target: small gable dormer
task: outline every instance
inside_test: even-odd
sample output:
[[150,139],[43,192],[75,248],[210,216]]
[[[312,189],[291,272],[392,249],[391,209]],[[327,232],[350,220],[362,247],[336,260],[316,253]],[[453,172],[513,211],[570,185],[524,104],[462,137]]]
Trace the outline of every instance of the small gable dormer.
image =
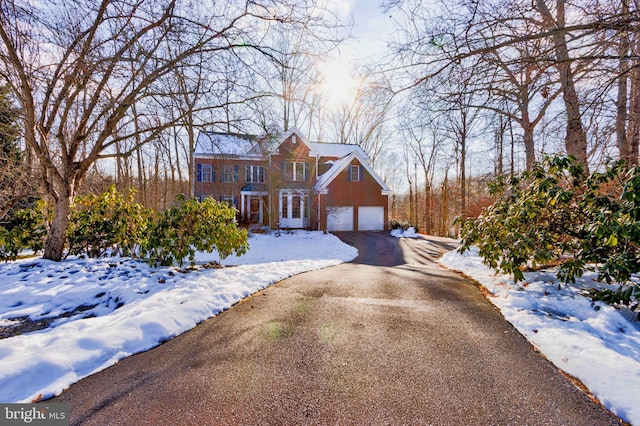
[[297,130],[293,129],[283,135],[282,141],[278,147],[279,155],[285,158],[294,159],[307,159],[310,155],[310,148],[308,143]]

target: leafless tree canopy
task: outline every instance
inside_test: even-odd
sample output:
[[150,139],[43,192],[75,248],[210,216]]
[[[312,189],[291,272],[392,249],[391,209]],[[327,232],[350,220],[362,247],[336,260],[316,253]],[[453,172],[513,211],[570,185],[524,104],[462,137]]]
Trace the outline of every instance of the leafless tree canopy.
[[[217,65],[222,68],[229,63],[242,63],[241,58],[248,53],[276,58],[278,51],[267,43],[274,28],[298,31],[313,27],[320,15],[311,2],[279,0],[212,1],[190,2],[175,0],[105,0],[98,2],[89,0],[39,1],[7,0],[0,3],[0,74],[9,84],[21,107],[25,142],[44,172],[42,183],[55,206],[55,216],[45,250],[45,258],[60,259],[64,245],[64,236],[72,203],[80,184],[96,161],[107,158],[131,156],[150,141],[157,140],[163,132],[194,111],[187,108],[169,113],[161,108],[169,95],[165,79],[172,75],[175,79],[196,74],[198,66],[204,63]],[[176,84],[170,94],[180,95],[180,87],[187,92],[195,90],[193,85]],[[243,101],[242,99],[220,100],[218,105]]]
[[[423,123],[439,123],[442,117],[455,126],[440,135],[426,137],[422,145],[446,147],[438,149],[437,158],[448,158],[449,145],[442,142],[453,136],[461,149],[454,150],[459,204],[458,215],[471,207],[465,202],[469,188],[465,181],[470,172],[464,168],[483,162],[494,164],[493,170],[502,173],[530,167],[545,153],[564,152],[575,157],[587,168],[598,168],[607,157],[617,156],[637,165],[640,136],[638,113],[640,58],[638,54],[640,12],[637,0],[580,1],[576,0],[526,0],[450,1],[394,0],[382,3],[397,22],[397,39],[392,42],[396,60],[386,68],[393,77],[395,95],[405,107],[412,105],[422,113]],[[464,117],[460,117],[461,99],[465,109],[476,111],[485,127],[467,139],[454,130],[464,128]],[[455,80],[450,76],[462,73],[468,76],[463,84],[444,84]],[[469,153],[481,161],[469,162]],[[446,168],[443,164],[439,173],[441,178]]]

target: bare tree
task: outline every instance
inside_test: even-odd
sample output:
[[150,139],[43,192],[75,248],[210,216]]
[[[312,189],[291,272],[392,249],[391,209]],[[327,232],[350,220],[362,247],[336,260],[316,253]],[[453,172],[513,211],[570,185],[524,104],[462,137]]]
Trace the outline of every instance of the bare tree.
[[360,76],[355,78],[357,85],[354,89],[353,99],[338,105],[326,106],[326,129],[324,133],[325,137],[340,143],[360,145],[370,157],[374,166],[378,156],[392,138],[393,131],[391,124],[392,117],[393,97],[389,86],[389,82],[385,80],[384,75],[376,73],[366,67],[362,67],[359,72]]
[[[79,0],[30,2],[26,0],[3,0],[0,4],[0,73],[7,81],[21,107],[25,130],[25,141],[44,171],[43,183],[54,206],[54,217],[46,243],[44,258],[60,261],[63,255],[66,230],[73,200],[91,165],[102,159],[130,154],[174,124],[176,117],[151,120],[146,114],[145,105],[165,96],[158,82],[178,67],[187,66],[194,55],[205,54],[213,61],[220,53],[247,50],[266,55],[271,53],[262,43],[269,33],[271,22],[283,22],[293,28],[303,26],[308,19],[305,2],[281,0],[257,1],[229,1],[194,3],[175,0],[127,2],[123,0]],[[135,141],[125,152],[116,152],[117,143],[124,139]],[[136,120],[131,119],[134,105],[137,109]]]
[[18,123],[19,112],[12,103],[9,94],[8,88],[0,85],[0,220],[8,214],[16,205],[29,196],[36,195],[36,189],[33,184],[34,179],[29,166],[26,153],[19,148],[18,141],[20,131]]
[[566,0],[556,0],[556,12],[554,16],[544,0],[536,0],[536,7],[543,20],[543,30],[551,30],[553,34],[554,48],[556,59],[556,67],[558,71],[560,84],[562,88],[563,98],[565,106],[566,121],[565,145],[568,154],[573,156],[587,168],[587,139],[582,120],[580,100],[576,88],[571,58],[564,30],[566,26]]
[[[604,102],[621,75],[628,75],[628,81],[633,82],[633,61],[637,60],[633,37],[637,32],[640,15],[634,1],[626,0],[628,6],[620,5],[618,0],[585,3],[581,1],[563,0],[508,1],[504,0],[439,2],[441,13],[435,14],[429,12],[437,9],[425,7],[426,3],[420,0],[396,0],[387,3],[404,18],[400,30],[402,37],[395,46],[397,61],[393,71],[404,71],[405,77],[397,87],[401,90],[425,84],[431,79],[470,58],[478,58],[477,83],[493,89],[496,95],[516,104],[517,108],[508,107],[504,111],[523,126],[528,166],[534,158],[531,140],[532,128],[542,121],[542,115],[554,102],[555,97],[561,95],[564,112],[564,150],[587,166],[591,155],[587,122],[596,123],[601,122],[585,116],[603,112],[599,105]],[[633,88],[629,88],[627,113],[628,135],[634,134]],[[619,111],[624,109],[625,82],[620,81]],[[611,71],[613,62],[620,64],[617,71]],[[531,96],[537,93],[544,97],[537,100]],[[618,123],[626,122],[621,114]],[[620,48],[612,53],[612,45]],[[556,70],[553,76],[550,72],[551,67]]]
[[480,109],[473,106],[475,103],[474,99],[475,94],[470,88],[472,84],[473,75],[471,71],[472,67],[457,67],[449,72],[446,78],[440,79],[440,86],[444,89],[441,93],[441,103],[447,107],[442,112],[440,122],[448,139],[452,142],[454,149],[455,161],[457,168],[458,185],[460,193],[460,215],[467,215],[467,155],[479,121]]
[[442,137],[439,133],[438,125],[434,116],[429,120],[430,111],[421,108],[421,104],[414,105],[408,104],[402,111],[398,132],[402,135],[402,141],[413,155],[414,161],[420,166],[423,181],[422,206],[423,213],[422,218],[423,229],[428,234],[433,233],[435,226],[434,218],[435,214],[433,189],[436,170],[436,163],[442,152]]
[[[633,53],[640,49],[640,35],[631,27],[620,31],[618,43],[618,70],[619,75],[617,87],[616,102],[616,139],[620,157],[624,159],[632,166],[638,164],[640,141],[640,58],[632,58]],[[624,19],[629,19],[638,9],[638,2],[634,0],[620,0],[620,13]]]

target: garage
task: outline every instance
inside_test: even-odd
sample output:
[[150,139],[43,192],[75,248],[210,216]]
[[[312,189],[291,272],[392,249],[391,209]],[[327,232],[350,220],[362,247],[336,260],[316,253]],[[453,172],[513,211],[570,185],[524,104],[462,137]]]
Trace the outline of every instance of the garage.
[[327,231],[331,232],[334,231],[354,231],[354,225],[353,214],[354,210],[353,206],[330,206],[326,208],[327,214]]
[[358,231],[380,231],[384,230],[384,206],[367,206],[365,207],[358,207]]

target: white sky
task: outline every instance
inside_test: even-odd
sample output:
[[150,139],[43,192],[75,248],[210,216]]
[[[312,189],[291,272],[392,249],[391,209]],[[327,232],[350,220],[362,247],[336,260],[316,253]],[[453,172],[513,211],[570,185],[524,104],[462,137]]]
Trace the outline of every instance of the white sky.
[[394,30],[393,20],[390,18],[389,14],[383,13],[378,0],[337,0],[331,4],[335,9],[340,17],[346,22],[353,21],[354,25],[353,34],[356,38],[349,41],[348,46],[341,51],[344,60],[355,60],[379,58],[386,54],[386,44]]

